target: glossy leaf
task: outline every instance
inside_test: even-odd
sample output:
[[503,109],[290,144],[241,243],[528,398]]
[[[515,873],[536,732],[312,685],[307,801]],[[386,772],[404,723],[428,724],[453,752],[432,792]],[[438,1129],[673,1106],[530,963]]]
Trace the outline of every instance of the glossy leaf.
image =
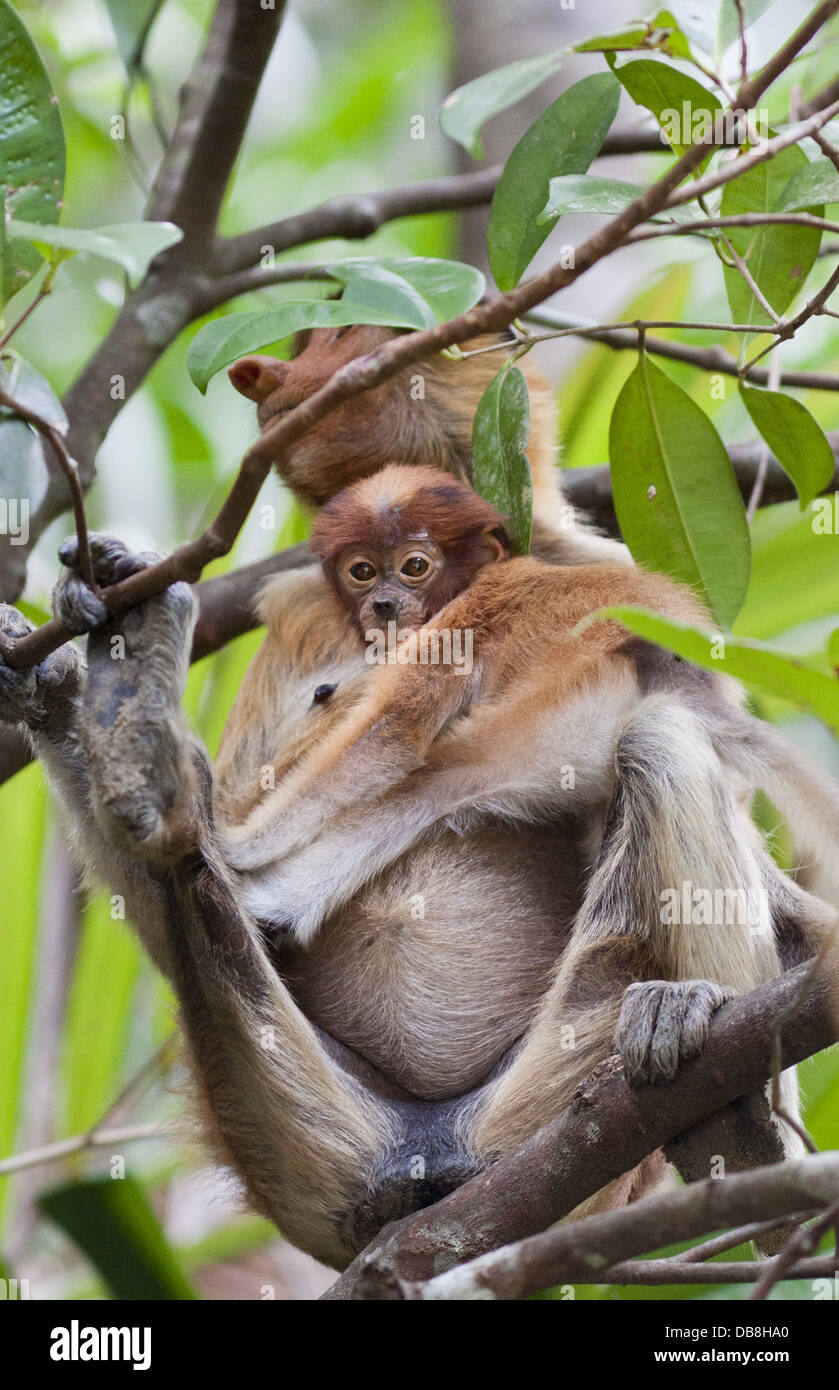
[[5,225],[13,217],[44,225],[57,222],[64,187],[65,151],[61,120],[46,70],[24,25],[8,0],[0,0],[0,205],[0,306],[24,285],[41,263],[41,255],[25,240],[17,240]]
[[821,205],[839,202],[839,174],[830,159],[824,158],[811,161],[794,173],[781,192],[775,203],[774,210],[794,212],[815,207]]
[[755,426],[787,474],[795,484],[802,510],[830,484],[835,468],[834,456],[828,440],[813,416],[801,402],[781,392],[758,389],[740,384],[741,397]]
[[187,366],[194,384],[203,392],[213,375],[239,357],[282,340],[307,328],[335,327],[361,323],[423,330],[467,310],[480,298],[486,283],[481,272],[459,262],[417,257],[387,259],[378,261],[359,258],[331,266],[329,272],[346,283],[341,299],[284,300],[266,309],[229,315],[206,324],[195,336],[187,352]]
[[115,1179],[103,1177],[64,1184],[39,1194],[38,1207],[66,1232],[89,1258],[116,1300],[188,1301],[196,1297],[140,1185],[132,1178]]
[[4,392],[22,406],[38,415],[54,428],[65,434],[68,428],[68,420],[61,402],[46,378],[16,352],[6,350],[0,361],[0,383]]
[[134,287],[142,280],[151,261],[162,251],[180,241],[184,233],[173,224],[166,222],[148,222],[117,224],[91,229],[60,227],[41,227],[35,224],[16,219],[9,224],[10,235],[24,237],[35,243],[69,253],[84,252],[96,255],[117,263],[126,271],[130,284]]
[[5,412],[0,415],[0,498],[5,503],[12,503],[6,523],[12,536],[36,510],[45,494],[48,482],[48,470],[40,437],[27,423]]
[[[694,143],[708,143],[711,137],[714,113],[723,109],[716,96],[692,77],[667,63],[648,59],[629,62],[613,70],[621,84],[635,102],[649,110],[662,128],[675,152],[681,155]],[[683,136],[689,135],[690,139],[679,141],[674,135],[674,131]],[[709,143],[708,159],[714,150]]]
[[749,538],[744,507],[725,448],[714,426],[698,405],[667,376],[643,355],[617,398],[610,425],[610,457],[614,502],[622,534],[637,561],[668,574],[703,593],[718,622],[729,626],[745,600],[750,568]]
[[610,73],[601,73],[583,79],[570,88],[537,119],[508,157],[491,205],[488,233],[488,255],[493,274],[501,290],[514,288],[551,229],[536,222],[544,207],[551,179],[564,174],[583,174],[597,155],[617,112],[621,86]]
[[[554,222],[565,212],[598,213],[613,215],[622,212],[644,192],[642,186],[619,180],[590,175],[565,175],[550,179],[548,202],[537,219],[537,223]],[[696,220],[699,215],[691,205],[681,205],[655,216],[651,220],[661,222],[688,222]]]
[[605,53],[646,49],[652,49],[666,53],[668,56],[689,59],[691,55],[688,37],[680,25],[674,12],[675,7],[671,5],[667,8],[656,11],[649,19],[633,22],[614,32],[585,39],[574,45],[573,52],[588,52],[597,51]]
[[529,552],[532,518],[532,475],[526,452],[530,431],[529,395],[525,378],[518,368],[510,365],[500,370],[483,393],[474,417],[472,440],[473,462],[473,485],[478,493],[492,503],[508,520],[508,530],[515,552],[521,554]]
[[[733,246],[746,263],[753,278],[776,313],[783,314],[804,283],[816,259],[821,237],[820,230],[793,225],[775,225],[764,227],[728,228],[727,233]],[[807,157],[798,146],[790,146],[727,184],[724,189],[720,209],[721,216],[733,216],[744,213],[776,212],[778,200],[792,177],[807,166]],[[770,323],[770,318],[738,271],[724,266],[725,283],[734,322],[756,325]]]
[[466,311],[478,302],[485,289],[485,278],[479,270],[462,262],[426,257],[387,258],[353,258],[330,266],[330,273],[347,286],[341,300],[346,304],[355,304],[361,312],[374,311],[391,313],[402,311],[413,326],[430,328]]
[[806,666],[792,657],[762,644],[726,635],[721,650],[719,634],[704,631],[641,608],[618,606],[599,610],[587,622],[601,618],[614,618],[639,636],[671,651],[699,666],[735,677],[751,687],[791,702],[820,718],[839,733],[839,680]]
[[654,49],[675,57],[690,58],[690,47],[670,10],[660,10],[649,21],[638,21],[614,32],[590,37],[574,45],[531,58],[519,59],[485,74],[458,88],[446,98],[440,110],[439,121],[443,131],[476,158],[483,158],[481,131],[488,120],[516,104],[561,68],[566,58],[573,53],[599,52],[608,53]]
[[520,101],[561,67],[568,50],[564,50],[519,60],[485,74],[458,88],[446,98],[440,110],[439,121],[442,130],[477,159],[483,158],[483,148],[480,133],[484,124],[490,119]]

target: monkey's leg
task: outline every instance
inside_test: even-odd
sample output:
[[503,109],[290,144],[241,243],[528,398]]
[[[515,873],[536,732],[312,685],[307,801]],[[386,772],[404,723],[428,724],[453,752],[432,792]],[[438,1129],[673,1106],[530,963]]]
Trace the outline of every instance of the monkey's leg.
[[[178,858],[197,846],[209,799],[209,785],[197,782],[202,761],[180,711],[193,621],[193,599],[188,585],[180,584],[114,618],[108,618],[102,603],[77,574],[77,541],[71,537],[58,551],[65,568],[52,600],[55,614],[71,628],[90,628],[87,647],[88,675],[80,724],[80,740],[89,761],[93,811],[107,842],[159,865]],[[89,538],[96,583],[107,586],[147,566],[158,557],[150,553],[134,554],[116,537],[95,533]]]
[[421,768],[430,747],[442,727],[465,707],[472,693],[470,677],[458,677],[450,667],[412,664],[378,668],[372,673],[370,693],[324,740],[244,822],[219,832],[228,864],[239,870],[259,870],[315,839],[331,821],[351,808],[371,807],[413,772]]
[[[357,1239],[365,1241],[377,1210],[387,1210],[387,1188],[409,1132],[395,1108],[350,1076],[330,1055],[265,956],[254,923],[239,907],[215,848],[208,815],[211,771],[203,750],[191,740],[178,710],[191,622],[191,600],[185,586],[175,586],[165,594],[93,629],[88,641],[89,675],[81,712],[80,741],[91,766],[89,795],[101,843],[125,848],[145,861],[137,869],[163,900],[156,912],[156,957],[163,961],[177,993],[198,1082],[224,1150],[243,1178],[255,1203],[292,1239],[330,1263],[345,1264],[359,1248],[354,1235],[357,1209],[365,1208],[367,1224]],[[55,600],[58,613],[76,627],[102,619],[95,595],[75,576],[73,544],[61,550],[68,569]],[[104,585],[147,563],[110,537],[91,537],[96,577]],[[146,905],[141,903],[135,915],[142,928]]]
[[[623,1014],[619,1039],[630,1076],[640,1057],[645,1075],[662,1080],[674,1074],[680,1059],[701,1048],[711,1015],[731,992],[743,992],[781,972],[762,892],[763,851],[757,834],[730,789],[730,781],[695,713],[675,700],[655,698],[645,702],[625,728],[615,751],[616,781],[601,844],[567,952],[513,1066],[497,1082],[485,1107],[475,1115],[469,1143],[479,1152],[506,1150],[519,1142],[564,1107],[594,1062],[611,1053],[620,1010],[620,993],[634,980]],[[753,920],[714,921],[715,891],[742,891],[757,910]],[[711,919],[692,910],[697,889],[703,906],[710,891]],[[784,1134],[787,1148],[799,1142]]]

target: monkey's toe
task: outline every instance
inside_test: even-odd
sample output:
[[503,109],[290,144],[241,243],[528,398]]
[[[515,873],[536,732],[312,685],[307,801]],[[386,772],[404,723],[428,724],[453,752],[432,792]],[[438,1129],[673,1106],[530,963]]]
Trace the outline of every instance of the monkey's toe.
[[[96,583],[104,586],[118,582],[156,562],[161,556],[157,550],[134,551],[116,535],[104,532],[89,532],[88,541],[92,568]],[[62,542],[58,551],[58,556],[62,564],[70,570],[77,571],[79,562],[78,537],[72,534]]]
[[630,1085],[665,1084],[673,1079],[681,1062],[698,1056],[706,1040],[711,1017],[734,993],[712,981],[694,981],[648,981],[631,985],[624,995],[615,1041]]

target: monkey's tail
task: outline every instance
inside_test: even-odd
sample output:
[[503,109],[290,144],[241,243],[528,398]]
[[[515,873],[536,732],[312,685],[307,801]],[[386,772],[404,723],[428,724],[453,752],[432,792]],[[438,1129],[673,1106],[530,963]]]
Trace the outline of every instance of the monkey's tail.
[[839,785],[824,773],[807,754],[790,743],[770,725],[745,715],[733,720],[720,737],[713,736],[720,756],[744,775],[749,785],[764,792],[788,822],[799,864],[798,879],[809,891],[839,909]]

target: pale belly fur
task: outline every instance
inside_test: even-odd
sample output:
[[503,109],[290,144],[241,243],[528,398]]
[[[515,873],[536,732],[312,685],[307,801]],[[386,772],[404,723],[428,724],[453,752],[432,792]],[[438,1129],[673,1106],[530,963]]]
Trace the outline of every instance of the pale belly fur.
[[330,921],[306,951],[286,946],[278,957],[279,968],[308,1017],[418,1097],[441,1098],[462,1094],[481,1082],[504,1053],[524,1033],[548,985],[579,901],[582,868],[579,838],[572,825],[545,827],[496,824],[460,835],[450,830],[407,854]]

